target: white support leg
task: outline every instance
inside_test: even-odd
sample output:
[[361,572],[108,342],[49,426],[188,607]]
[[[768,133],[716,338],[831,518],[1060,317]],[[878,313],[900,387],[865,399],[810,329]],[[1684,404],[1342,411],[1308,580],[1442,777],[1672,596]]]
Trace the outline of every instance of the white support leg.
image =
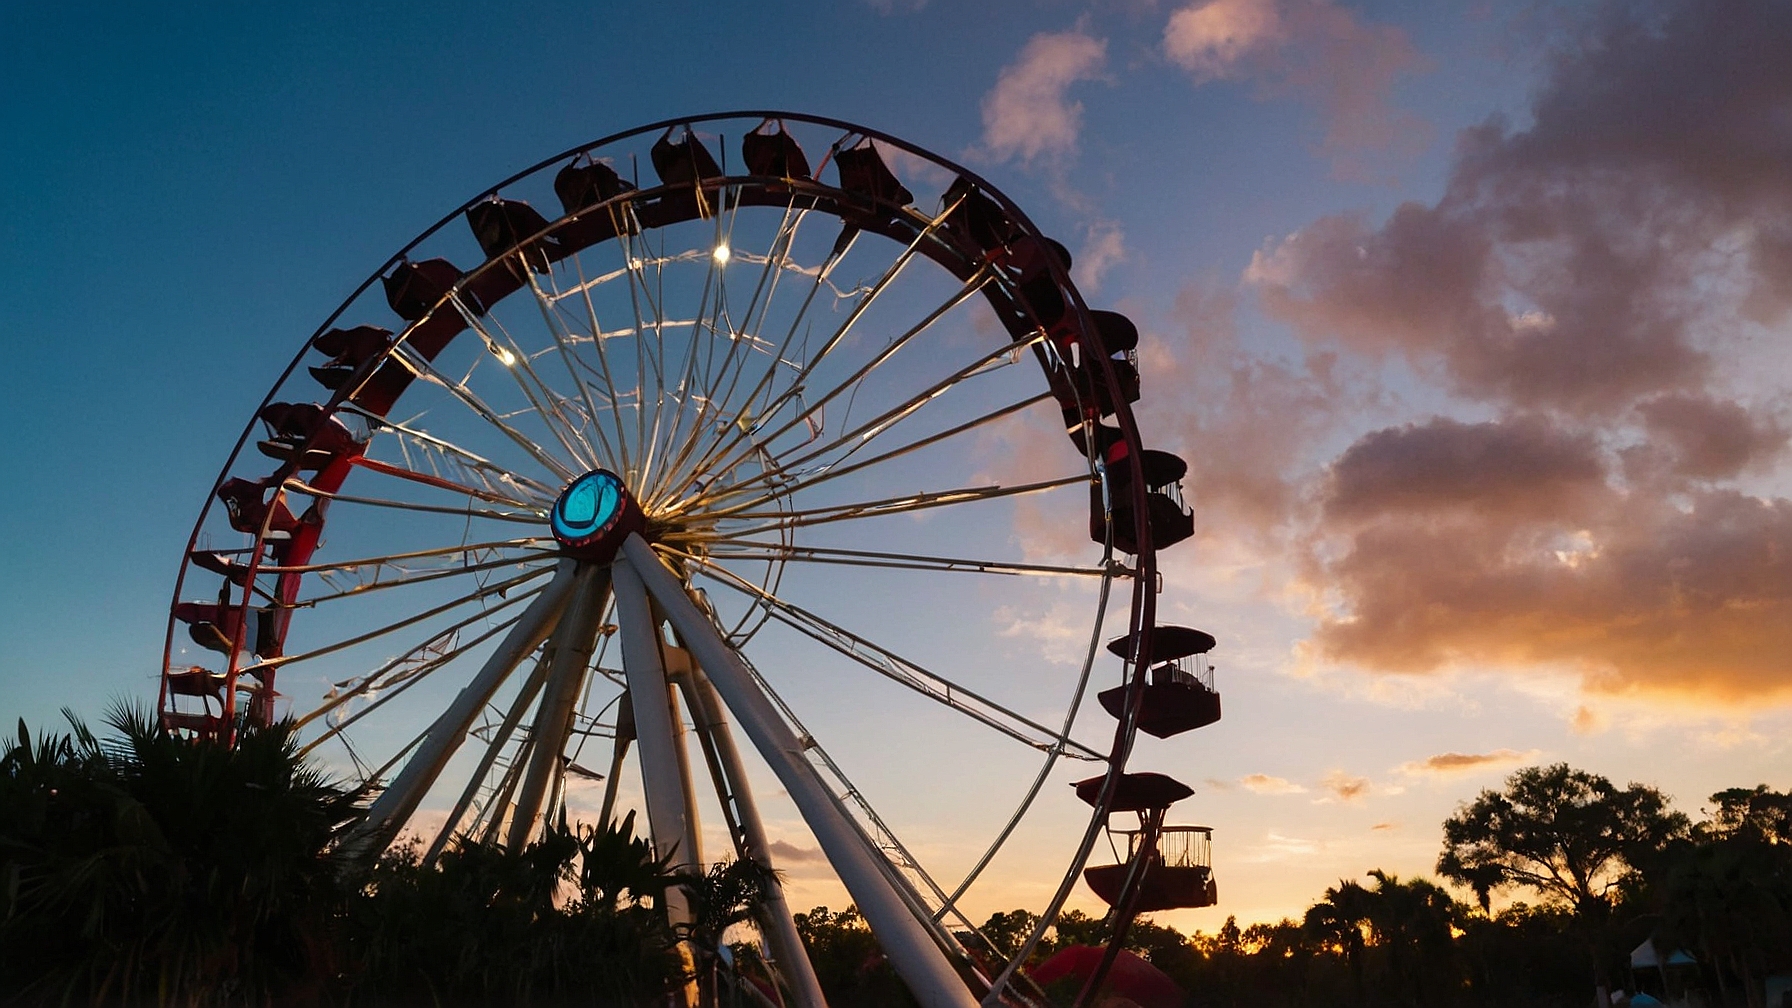
[[391,841],[399,828],[407,821],[464,740],[473,721],[517,665],[545,641],[554,630],[565,609],[576,580],[573,561],[561,560],[552,580],[529,606],[479,671],[431,726],[426,737],[393,781],[373,803],[363,823],[345,845],[362,857],[376,857]]
[[[616,595],[617,622],[623,650],[623,662],[633,709],[636,740],[642,773],[650,830],[658,857],[671,855],[673,867],[699,867],[692,859],[691,824],[686,818],[685,780],[681,772],[667,682],[651,606],[643,584],[630,564],[619,559],[610,570]],[[690,921],[688,905],[681,890],[674,889],[667,892],[668,914],[674,925]]]
[[868,847],[803,755],[802,744],[754,682],[716,629],[639,535],[632,535],[624,542],[623,555],[662,608],[747,734],[791,796],[835,870],[873,930],[888,959],[924,1008],[974,1008],[978,1003],[923,925],[918,922],[875,862],[882,855]]
[[635,732],[631,698],[625,691],[618,700],[615,734],[612,745],[612,755],[608,774],[606,778],[599,820],[606,829],[612,822],[621,774],[628,749],[634,740]]
[[[672,751],[676,761],[680,788],[684,834],[679,843],[679,850],[684,852],[678,861],[699,872],[706,871],[708,864],[704,856],[701,837],[701,825],[684,721],[681,715],[679,692],[671,676],[667,676],[666,695],[666,706],[672,734]],[[661,618],[656,610],[654,617],[654,630],[656,641],[660,639]],[[664,653],[662,649],[662,670],[664,670]]]
[[[725,809],[731,806],[745,845],[739,856],[751,859],[770,871],[775,869],[769,844],[750,789],[743,764],[727,722],[723,703],[700,667],[691,668],[687,691],[698,730],[714,753],[722,774],[716,783]],[[789,984],[798,1008],[827,1008],[827,1003],[795,925],[780,882],[774,878],[768,891],[763,895],[760,922],[775,959],[772,964]]]
[[[442,851],[453,838],[460,823],[482,789],[491,770],[543,686],[547,674],[546,661],[538,660],[536,666],[518,691],[504,720],[497,729],[456,804],[423,857],[422,863],[426,866],[433,865]],[[500,788],[494,788],[494,797]]]
[[595,649],[597,631],[607,598],[608,578],[606,569],[581,564],[576,574],[576,586],[569,607],[550,642],[551,664],[531,734],[534,743],[518,794],[506,843],[512,850],[524,847],[535,830],[546,798],[557,775],[563,772],[562,762],[565,737],[570,729],[573,712]]

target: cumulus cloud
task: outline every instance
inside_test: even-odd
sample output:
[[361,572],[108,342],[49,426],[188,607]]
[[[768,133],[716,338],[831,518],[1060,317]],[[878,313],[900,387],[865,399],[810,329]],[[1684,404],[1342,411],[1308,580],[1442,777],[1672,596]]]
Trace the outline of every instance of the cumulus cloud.
[[[1593,692],[1667,692],[1729,701],[1792,693],[1787,657],[1792,650],[1792,501],[1759,499],[1731,489],[1626,488],[1600,477],[1575,483],[1561,467],[1515,469],[1515,479],[1529,479],[1539,488],[1535,498],[1493,492],[1491,507],[1476,507],[1446,471],[1436,492],[1420,494],[1410,488],[1427,474],[1428,450],[1400,451],[1406,439],[1484,441],[1484,425],[1438,423],[1373,433],[1346,453],[1335,468],[1328,510],[1349,516],[1325,529],[1336,556],[1318,562],[1320,579],[1341,605],[1322,619],[1314,639],[1329,657],[1387,671],[1422,672],[1455,665],[1557,666],[1574,670]],[[1350,478],[1360,452],[1376,456],[1386,493]],[[1574,436],[1560,435],[1562,458],[1572,458]],[[1472,457],[1474,443],[1444,451]],[[1352,497],[1338,497],[1339,488],[1355,486]]]
[[1196,282],[1178,292],[1174,313],[1183,330],[1173,335],[1144,332],[1138,358],[1146,394],[1138,408],[1150,431],[1165,441],[1150,445],[1180,452],[1190,467],[1185,485],[1193,492],[1198,528],[1206,539],[1268,543],[1283,535],[1302,494],[1301,482],[1314,441],[1335,428],[1340,417],[1360,408],[1371,393],[1333,354],[1319,349],[1294,362],[1253,353],[1236,329],[1236,293],[1217,284]]
[[1512,765],[1535,758],[1538,751],[1521,752],[1506,747],[1485,753],[1468,754],[1455,752],[1440,753],[1421,760],[1404,763],[1398,768],[1402,773],[1413,775],[1465,773],[1488,768]]
[[1603,469],[1591,439],[1565,434],[1546,422],[1532,418],[1470,424],[1437,417],[1429,422],[1370,432],[1348,448],[1332,467],[1326,514],[1335,521],[1351,521],[1392,511],[1433,514],[1468,508],[1482,518],[1491,513],[1518,511],[1555,515],[1573,513],[1581,499],[1603,485]]
[[1725,368],[1763,335],[1784,339],[1792,296],[1792,136],[1785,128],[1792,92],[1782,53],[1792,50],[1792,7],[1758,0],[1717,5],[1666,0],[1649,4],[1606,3],[1554,54],[1525,129],[1495,118],[1462,133],[1446,191],[1434,204],[1407,202],[1378,223],[1356,214],[1332,215],[1261,249],[1244,275],[1262,305],[1315,348],[1335,348],[1353,360],[1397,359],[1471,403],[1476,420],[1438,417],[1368,432],[1342,451],[1316,485],[1306,576],[1321,604],[1314,642],[1323,657],[1377,670],[1416,673],[1461,666],[1568,669],[1593,693],[1637,693],[1741,702],[1792,695],[1792,500],[1749,493],[1729,480],[1781,471],[1789,435],[1778,411],[1785,381]]
[[1335,157],[1347,158],[1357,152],[1420,144],[1429,132],[1421,120],[1391,106],[1391,91],[1398,80],[1423,68],[1426,62],[1398,27],[1366,24],[1350,10],[1328,0],[1204,0],[1174,11],[1165,27],[1163,44],[1166,55],[1201,83],[1222,79],[1255,82],[1266,96],[1294,96],[1320,106],[1327,120],[1324,148]]
[[1073,278],[1086,296],[1098,289],[1102,280],[1109,270],[1127,260],[1128,256],[1122,228],[1117,222],[1110,220],[1098,220],[1089,226],[1083,245],[1074,258]]
[[788,864],[820,862],[824,860],[823,853],[817,848],[805,848],[783,840],[773,840],[768,847],[775,864]]
[[1243,776],[1239,781],[1239,785],[1254,793],[1276,795],[1304,793],[1306,788],[1284,778],[1260,773]]
[[1352,775],[1340,770],[1334,770],[1327,773],[1320,783],[1329,796],[1326,800],[1353,802],[1361,800],[1369,794],[1372,784],[1368,777]]
[[1644,401],[1638,408],[1648,439],[1645,445],[1630,452],[1631,460],[1639,461],[1653,469],[1665,468],[1697,479],[1722,479],[1736,476],[1745,470],[1762,467],[1776,460],[1787,446],[1788,434],[1772,417],[1755,416],[1737,402],[1719,401],[1706,396],[1675,394]]
[[1578,47],[1556,53],[1528,129],[1514,132],[1499,116],[1462,134],[1446,195],[1435,204],[1404,203],[1378,228],[1357,214],[1327,217],[1260,252],[1247,274],[1271,310],[1304,332],[1342,338],[1358,348],[1399,353],[1442,368],[1458,391],[1476,398],[1605,414],[1630,408],[1639,397],[1699,389],[1710,373],[1710,355],[1694,336],[1715,313],[1779,319],[1792,301],[1792,224],[1792,178],[1782,170],[1792,142],[1776,119],[1792,100],[1792,80],[1781,57],[1792,43],[1792,8],[1764,1],[1719,5],[1669,0],[1655,5],[1608,4]]
[[1029,163],[1041,158],[1062,158],[1075,152],[1082,123],[1083,103],[1069,99],[1068,90],[1077,83],[1099,78],[1106,61],[1106,43],[1077,29],[1058,33],[1040,33],[1031,38],[1016,61],[1002,70],[995,86],[982,100],[983,144],[989,155],[1002,160],[1016,158]]

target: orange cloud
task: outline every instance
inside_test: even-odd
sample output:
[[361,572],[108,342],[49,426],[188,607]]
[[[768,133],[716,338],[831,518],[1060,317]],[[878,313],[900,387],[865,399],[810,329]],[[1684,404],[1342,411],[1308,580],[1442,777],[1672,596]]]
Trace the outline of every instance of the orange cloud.
[[1308,789],[1300,785],[1280,777],[1259,773],[1244,776],[1238,781],[1239,785],[1254,793],[1276,795],[1303,793]]
[[1792,107],[1792,84],[1779,53],[1792,49],[1792,6],[1666,0],[1644,12],[1619,3],[1599,4],[1553,59],[1524,130],[1496,117],[1461,134],[1446,191],[1436,203],[1407,202],[1378,224],[1358,214],[1329,215],[1259,251],[1244,276],[1264,307],[1313,348],[1341,350],[1348,361],[1396,358],[1476,404],[1481,420],[1436,418],[1365,433],[1343,451],[1317,482],[1307,529],[1306,582],[1324,605],[1313,641],[1320,656],[1379,671],[1417,673],[1462,666],[1571,670],[1589,691],[1737,703],[1792,698],[1792,502],[1727,482],[1746,475],[1782,474],[1789,431],[1776,412],[1783,377],[1726,372],[1726,362],[1766,328],[1784,330],[1792,311],[1792,182],[1785,170],[1785,135],[1768,110]]
[[1487,753],[1470,754],[1449,752],[1434,755],[1423,760],[1404,763],[1399,768],[1400,772],[1412,775],[1462,773],[1494,766],[1510,765],[1536,758],[1537,751],[1521,752],[1503,747]]
[[1358,801],[1367,796],[1372,786],[1370,778],[1352,775],[1340,770],[1334,770],[1327,773],[1321,782],[1331,800],[1350,802]]
[[[1646,692],[1733,702],[1792,694],[1792,501],[1760,499],[1727,489],[1632,489],[1601,482],[1580,486],[1571,506],[1550,507],[1547,481],[1534,510],[1523,497],[1489,496],[1505,509],[1461,510],[1447,487],[1423,497],[1408,488],[1424,475],[1423,452],[1407,457],[1416,472],[1400,472],[1397,453],[1386,453],[1385,495],[1366,490],[1351,499],[1342,521],[1321,532],[1336,559],[1315,559],[1316,578],[1343,603],[1340,610],[1322,619],[1314,639],[1329,658],[1375,669],[1410,673],[1466,664],[1568,667],[1594,692]],[[1441,429],[1466,438],[1482,436],[1471,424]]]

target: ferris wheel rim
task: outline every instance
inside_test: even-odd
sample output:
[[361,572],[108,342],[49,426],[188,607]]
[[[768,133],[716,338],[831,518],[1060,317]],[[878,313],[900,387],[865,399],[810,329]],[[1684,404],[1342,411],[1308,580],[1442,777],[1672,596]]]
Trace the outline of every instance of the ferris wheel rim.
[[[1011,199],[970,169],[892,135],[842,120],[782,111],[746,110],[668,119],[623,131],[583,144],[542,161],[479,193],[417,236],[359,285],[307,340],[275,382],[255,413],[272,403],[311,350],[312,340],[335,324],[371,287],[415,250],[471,208],[494,197],[514,183],[605,146],[656,132],[727,120],[782,119],[835,128],[894,146],[949,170],[994,200],[1029,235],[1043,239],[1043,234]],[[1132,634],[1154,622],[1155,561],[1148,530],[1141,526],[1134,568],[1117,575],[1110,567],[1107,577],[1124,576],[1134,584],[1128,622]],[[252,415],[214,483],[189,540],[175,585],[173,603],[180,603],[186,574],[206,520],[217,501],[216,491],[225,484],[258,422]],[[1052,261],[1048,266],[1085,332],[1094,330],[1087,307],[1063,265]],[[1133,737],[1132,716],[1121,719],[1107,760],[1110,778],[1122,768]],[[1139,450],[1136,424],[1125,396],[1117,396],[1111,414],[1134,452]],[[163,700],[166,696],[166,676],[172,669],[173,636],[178,622],[171,609],[165,638]],[[462,285],[480,272],[494,268],[504,257],[494,256],[462,277]],[[1090,822],[1089,837],[1097,833],[1096,820],[1105,819],[1105,810],[1098,805]],[[1087,843],[1066,877],[1073,877],[1088,857]],[[1116,380],[1105,359],[1100,366],[1109,385]],[[267,531],[266,522],[253,550],[259,555]],[[1142,678],[1143,662],[1133,675],[1133,693]],[[1143,489],[1135,479],[1131,492],[1142,495]],[[567,219],[563,216],[552,223],[557,227]],[[1136,701],[1127,707],[1136,714]],[[1113,563],[1104,555],[1104,567]],[[1104,788],[1104,801],[1112,789]]]

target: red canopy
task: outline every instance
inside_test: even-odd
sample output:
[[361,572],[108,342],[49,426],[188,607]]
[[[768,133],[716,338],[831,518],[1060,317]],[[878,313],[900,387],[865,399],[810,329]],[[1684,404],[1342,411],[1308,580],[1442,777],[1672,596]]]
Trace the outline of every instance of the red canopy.
[[[1121,949],[1103,985],[1109,994],[1127,998],[1143,1008],[1180,1008],[1185,1002],[1185,995],[1179,986],[1159,969],[1132,952]],[[1042,987],[1066,977],[1085,980],[1094,972],[1106,950],[1099,946],[1071,946],[1060,950],[1031,972],[1032,979]]]

